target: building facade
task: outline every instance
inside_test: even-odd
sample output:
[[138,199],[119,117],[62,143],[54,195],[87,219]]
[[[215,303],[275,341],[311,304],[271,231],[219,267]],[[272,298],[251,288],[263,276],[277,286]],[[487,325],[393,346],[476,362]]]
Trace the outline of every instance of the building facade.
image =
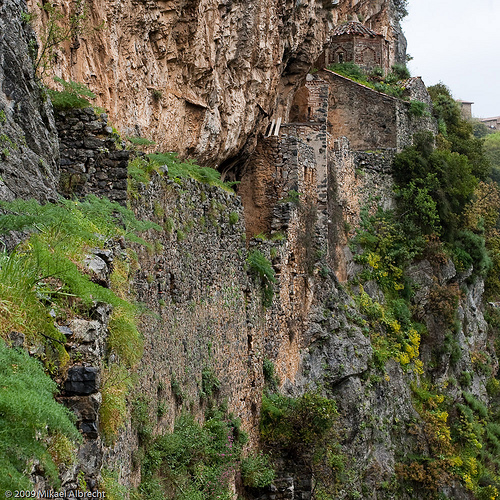
[[317,62],[316,66],[321,69],[327,67],[332,64],[348,62],[354,63],[361,67],[366,71],[371,71],[376,68],[381,68],[385,76],[390,70],[390,60],[389,56],[390,44],[381,34],[377,33],[359,22],[352,21],[338,26],[333,33],[329,45]]

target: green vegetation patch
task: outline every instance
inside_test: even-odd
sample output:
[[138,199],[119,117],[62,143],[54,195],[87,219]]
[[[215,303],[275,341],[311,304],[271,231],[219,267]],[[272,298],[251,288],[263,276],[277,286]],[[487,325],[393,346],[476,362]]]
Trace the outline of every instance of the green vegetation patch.
[[67,455],[71,459],[73,445],[81,439],[72,419],[70,412],[53,398],[57,388],[56,383],[46,374],[40,362],[30,357],[25,351],[8,348],[4,341],[0,339],[0,422],[1,433],[0,446],[0,491],[32,490],[32,485],[29,479],[30,468],[33,460],[40,460],[40,468],[53,487],[58,487],[58,475],[57,464],[64,462]]
[[[6,339],[12,331],[24,333],[27,345],[43,346],[42,357],[47,368],[54,373],[62,370],[70,359],[64,347],[65,339],[54,324],[54,313],[57,320],[87,314],[95,302],[104,302],[115,306],[109,325],[109,349],[117,355],[118,362],[104,367],[101,415],[101,428],[108,443],[112,442],[126,418],[126,398],[130,385],[130,370],[139,361],[142,351],[142,338],[137,328],[139,309],[129,301],[128,284],[130,268],[124,259],[116,258],[110,279],[111,289],[101,285],[84,266],[84,260],[93,248],[105,248],[113,239],[120,238],[145,244],[140,235],[143,231],[162,228],[150,222],[138,221],[130,210],[108,200],[90,196],[82,201],[61,200],[43,205],[33,200],[20,200],[0,203],[4,213],[0,217],[0,232],[22,231],[28,236],[13,252],[0,254],[0,336]],[[24,417],[21,413],[18,417],[20,422]]]
[[59,77],[54,77],[54,80],[61,85],[63,89],[62,91],[47,89],[47,93],[48,93],[55,109],[59,110],[63,110],[79,108],[85,108],[90,106],[90,102],[89,99],[94,99],[96,96],[85,84],[72,81],[67,82]]
[[338,414],[335,402],[316,393],[306,393],[298,398],[292,398],[278,394],[263,394],[260,427],[261,436],[264,441],[285,448],[294,448],[319,444],[331,429],[335,423]]
[[369,87],[376,91],[381,92],[394,97],[402,98],[404,91],[403,81],[409,78],[410,74],[405,65],[394,65],[391,72],[384,79],[382,69],[374,69],[371,73],[367,73],[359,66],[351,62],[331,64],[327,69]]
[[259,250],[253,248],[249,253],[247,260],[251,272],[260,279],[262,290],[262,299],[264,307],[268,307],[272,305],[272,301],[274,294],[274,289],[273,284],[276,282],[275,273],[271,263]]
[[248,438],[240,428],[239,420],[221,410],[213,409],[207,412],[204,424],[197,423],[191,415],[181,415],[175,422],[174,432],[157,437],[154,441],[144,452],[144,459],[142,463],[142,482],[139,488],[139,498],[150,500],[162,500],[166,498],[189,500],[210,500],[221,499],[230,500],[233,496],[229,488],[239,467],[242,448]]
[[221,181],[221,174],[216,170],[209,167],[202,167],[196,164],[195,160],[191,159],[183,160],[179,160],[177,153],[170,152],[168,153],[156,153],[148,155],[149,160],[153,162],[158,167],[164,165],[168,167],[168,177],[175,179],[190,178],[202,183],[219,187],[229,192],[233,192],[232,185],[235,183],[229,183]]

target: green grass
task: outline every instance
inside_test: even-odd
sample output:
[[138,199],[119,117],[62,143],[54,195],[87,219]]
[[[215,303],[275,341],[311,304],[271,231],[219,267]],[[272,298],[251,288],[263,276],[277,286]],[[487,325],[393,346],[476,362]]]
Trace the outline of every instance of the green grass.
[[153,141],[146,138],[140,137],[127,137],[127,140],[132,144],[136,146],[147,146],[154,145],[157,144]]
[[190,178],[202,183],[213,186],[217,186],[229,192],[233,192],[232,185],[235,183],[229,183],[221,181],[221,175],[217,170],[207,167],[202,167],[196,164],[195,160],[190,159],[186,160],[180,160],[176,153],[155,153],[147,156],[156,166],[166,165],[168,168],[168,177],[175,179]]
[[[111,289],[95,283],[84,265],[84,260],[92,248],[104,248],[118,237],[145,244],[139,233],[153,228],[160,231],[161,227],[149,222],[138,221],[132,212],[109,200],[89,197],[82,201],[61,200],[43,205],[33,200],[18,200],[0,205],[4,213],[0,217],[0,233],[6,234],[10,231],[22,231],[28,236],[12,253],[0,253],[0,337],[7,338],[11,331],[24,333],[26,346],[35,346],[47,369],[56,374],[61,374],[69,361],[69,356],[64,347],[65,337],[55,328],[53,313],[59,318],[86,315],[95,302],[105,302],[115,307],[109,325],[108,350],[116,354],[119,362],[105,367],[103,375],[102,395],[103,401],[100,409],[101,429],[107,442],[112,443],[126,418],[126,398],[130,385],[130,369],[139,361],[142,351],[142,338],[136,327],[140,311],[128,298],[129,267],[124,259],[116,258],[110,279]],[[23,409],[19,407],[18,422],[24,419]],[[60,443],[54,447],[58,454],[65,448]]]
[[383,79],[378,72],[375,71],[370,74],[366,73],[362,68],[351,62],[337,63],[330,66],[326,69],[342,75],[350,79],[382,93],[395,97],[402,98],[404,89],[401,85],[401,81],[410,76],[406,67],[393,66],[391,73]]
[[90,197],[82,202],[62,200],[54,204],[39,205],[35,200],[17,200],[13,202],[0,204],[5,213],[0,216],[0,234],[12,231],[27,231],[31,236],[11,253],[0,254],[0,336],[4,337],[11,331],[18,331],[25,334],[29,343],[50,339],[54,348],[59,349],[61,336],[55,328],[53,320],[48,314],[49,308],[67,308],[72,303],[76,302],[89,306],[96,300],[129,310],[131,306],[128,301],[118,296],[111,290],[93,282],[88,274],[83,269],[83,261],[91,247],[106,247],[106,242],[114,238],[123,237],[131,241],[146,243],[138,234],[147,229],[161,229],[153,223],[137,221],[132,212],[109,200]]

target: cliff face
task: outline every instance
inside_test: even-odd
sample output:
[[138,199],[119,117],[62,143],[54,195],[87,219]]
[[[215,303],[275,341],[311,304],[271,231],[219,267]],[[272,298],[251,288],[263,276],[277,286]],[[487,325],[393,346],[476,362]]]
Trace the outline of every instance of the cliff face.
[[[160,148],[194,156],[205,164],[218,165],[239,154],[247,143],[251,146],[257,134],[265,130],[270,118],[288,117],[291,94],[315,62],[332,29],[342,20],[358,15],[389,38],[396,36],[397,22],[393,21],[394,9],[389,0],[351,2],[344,0],[337,2],[309,0],[297,2],[281,0],[274,2],[215,2],[208,0],[135,2],[129,0],[111,3],[99,0],[88,0],[84,5],[87,16],[82,33],[60,46],[52,69],[65,79],[86,83],[98,96],[96,104],[107,109],[112,123],[125,135],[147,137],[156,141]],[[34,25],[40,33],[48,23],[46,13],[40,12],[36,1],[30,0],[28,4],[30,12],[38,13]],[[68,16],[72,14],[73,2],[64,1],[55,3]]]
[[30,52],[36,45],[35,35],[29,23],[23,21],[22,13],[26,11],[26,4],[22,1],[0,3],[0,153],[0,198],[11,200],[17,197],[34,197],[40,200],[55,199],[58,170],[58,144],[52,109],[44,92],[35,78]]

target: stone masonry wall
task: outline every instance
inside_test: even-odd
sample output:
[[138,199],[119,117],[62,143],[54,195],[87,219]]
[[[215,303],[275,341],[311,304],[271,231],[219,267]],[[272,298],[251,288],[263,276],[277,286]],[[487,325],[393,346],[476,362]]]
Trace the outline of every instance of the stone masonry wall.
[[124,205],[127,198],[127,167],[131,152],[123,149],[118,137],[107,123],[107,114],[97,115],[93,108],[86,108],[56,112],[56,122],[60,144],[60,192],[66,196],[83,196],[90,193],[99,196],[105,196]]
[[[144,354],[138,372],[139,382],[130,400],[141,397],[147,402],[156,433],[172,430],[175,418],[183,411],[189,411],[202,420],[208,400],[202,389],[202,370],[210,371],[221,383],[213,397],[220,403],[226,399],[230,410],[241,418],[253,442],[258,431],[258,411],[263,384],[261,339],[263,334],[259,281],[254,282],[247,276],[243,210],[239,198],[220,189],[189,180],[176,181],[156,175],[148,185],[138,185],[138,202],[133,202],[138,219],[152,219],[166,229],[160,233],[153,231],[145,236],[154,248],[136,247],[139,266],[134,283],[138,301],[146,305],[150,313],[143,316],[141,328],[145,336]],[[157,411],[158,406],[166,409],[162,414]]]
[[365,207],[375,210],[380,206],[385,209],[393,207],[393,196],[392,164],[396,150],[390,149],[371,151],[351,151],[349,141],[343,137],[334,142],[334,148],[329,153],[328,184],[329,188],[328,205],[329,220],[328,233],[329,262],[341,283],[351,277],[352,259],[347,243],[354,234],[355,228],[359,225],[361,210]]
[[345,136],[350,140],[352,150],[373,150],[383,148],[397,148],[397,130],[396,111],[399,100],[373,90],[342,76],[326,70],[322,70],[315,76],[327,81],[330,87],[330,92],[328,112],[328,131],[333,138]]

